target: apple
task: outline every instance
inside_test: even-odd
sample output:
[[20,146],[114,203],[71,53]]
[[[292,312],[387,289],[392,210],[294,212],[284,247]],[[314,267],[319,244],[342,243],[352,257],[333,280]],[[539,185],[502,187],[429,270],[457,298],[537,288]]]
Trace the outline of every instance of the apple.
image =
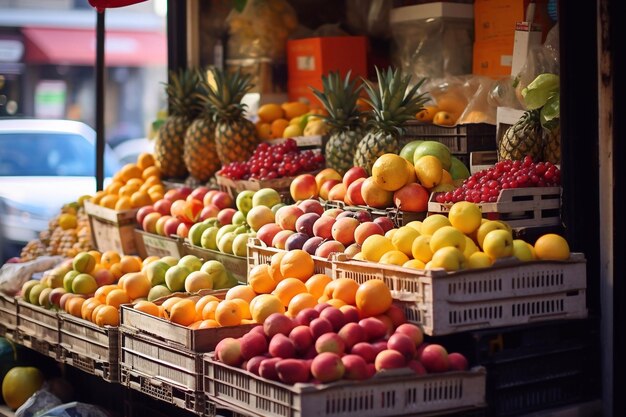
[[208,191],[210,191],[209,187],[203,186],[199,186],[194,189],[191,192],[187,197],[187,199],[193,198],[203,202],[204,197]]
[[240,192],[237,196],[236,201],[236,208],[240,211],[245,215],[249,212],[252,207],[252,199],[255,192],[250,190],[245,190]]
[[305,213],[298,207],[294,205],[290,205],[282,207],[277,211],[275,216],[276,222],[283,230],[287,230],[296,231],[296,220]]
[[361,252],[361,245],[357,244],[358,243],[353,243],[347,247],[346,248],[344,252],[349,258],[352,258]]
[[220,229],[216,226],[210,226],[202,232],[200,239],[200,246],[205,249],[218,250],[217,243],[217,234]]
[[365,222],[358,225],[355,230],[354,233],[355,242],[360,245],[362,245],[366,238],[372,235],[383,235],[385,233],[380,225],[374,222]]
[[450,370],[462,371],[466,371],[469,367],[468,361],[465,356],[459,353],[454,352],[454,353],[448,353],[449,367]]
[[335,201],[344,201],[346,195],[347,189],[344,183],[339,183],[334,186],[331,189],[328,194],[328,200]]
[[483,243],[483,251],[493,259],[508,257],[513,255],[513,239],[511,233],[507,230],[491,230],[484,238]]
[[466,241],[465,235],[458,229],[452,226],[444,226],[435,231],[435,233],[431,236],[430,243],[431,252],[435,253],[439,249],[445,247],[455,247],[461,252],[465,251]]
[[281,203],[281,198],[279,193],[275,190],[271,188],[264,188],[255,192],[252,198],[252,207],[265,206],[271,209],[275,205]]
[[220,191],[221,190],[208,190],[204,196],[203,197],[202,201],[205,206],[211,204],[211,200],[216,193]]
[[394,192],[393,199],[394,205],[400,210],[408,212],[424,212],[428,210],[429,193],[422,185],[415,183],[406,184],[406,185]]
[[317,184],[313,175],[309,174],[301,174],[296,177],[290,184],[290,194],[294,201],[303,200],[313,198],[317,198],[318,194],[318,189]]
[[[343,355],[345,353],[346,347],[344,340],[336,333],[332,332],[328,332],[330,333],[325,333],[319,336],[315,342],[315,348],[318,354],[325,352],[330,352],[335,353],[339,355]],[[329,309],[323,310],[328,311]]]
[[274,223],[269,223],[264,225],[257,231],[257,235],[256,237],[268,246],[272,246],[272,242],[274,238],[278,232],[282,231],[281,227]]
[[513,239],[513,249],[512,256],[516,257],[521,261],[530,261],[534,260],[533,250],[531,248],[530,244],[520,239]]
[[476,242],[480,248],[484,250],[483,246],[483,242],[486,235],[490,232],[494,230],[507,230],[506,226],[501,222],[493,220],[489,220],[482,223],[478,228],[476,232]]
[[364,205],[366,204],[361,192],[364,181],[365,183],[365,178],[358,178],[350,184],[347,189],[346,194],[346,198],[350,200],[351,205]]
[[187,197],[186,196],[179,188],[176,188],[166,191],[163,198],[168,200],[172,202],[179,200],[183,200]]
[[398,351],[404,356],[407,361],[413,359],[416,353],[416,345],[413,339],[407,335],[402,333],[395,333],[390,336],[388,343],[388,349],[392,349]]
[[215,352],[217,359],[221,362],[231,366],[238,366],[242,363],[244,359],[241,353],[241,343],[240,339],[235,339],[231,337],[223,338],[215,347]]
[[213,204],[219,208],[222,209],[228,208],[232,206],[233,204],[233,200],[231,196],[227,193],[223,191],[218,191],[212,196],[211,200],[211,204]]
[[[183,223],[181,220],[175,217],[171,217],[165,222],[163,230],[164,232],[164,236],[167,236],[176,235],[179,225]],[[184,200],[177,200],[179,201],[183,201],[184,203]]]
[[482,213],[480,207],[472,202],[464,201],[460,201],[453,204],[448,214],[448,217],[452,225],[463,233],[467,235],[471,234],[479,228],[482,222]]
[[236,211],[235,209],[231,208],[224,208],[219,211],[217,215],[217,219],[221,225],[227,225],[232,223],[232,220]]
[[377,371],[388,369],[393,369],[402,368],[406,366],[407,362],[406,358],[399,352],[395,350],[391,349],[386,349],[377,354],[375,361],[375,367]]
[[278,381],[279,379],[278,373],[276,369],[276,365],[284,359],[280,358],[266,358],[260,362],[258,372],[259,370],[259,376],[271,380]]
[[172,216],[168,215],[162,215],[157,221],[155,227],[157,235],[166,236],[165,229],[165,224],[168,220],[173,218]]
[[443,247],[434,252],[432,256],[432,260],[430,262],[430,268],[442,268],[448,271],[455,271],[464,268],[465,260],[462,252],[458,249],[454,247],[448,246],[447,247]]
[[322,199],[327,200],[329,199],[329,193],[332,188],[336,185],[342,182],[343,181],[332,179],[324,182],[321,186],[319,190],[319,195]]
[[170,215],[171,213],[171,209],[172,201],[164,198],[161,199],[155,202],[153,206],[155,210],[163,215]]
[[141,225],[143,230],[149,233],[153,233],[156,234],[157,232],[156,226],[157,222],[162,216],[160,213],[155,211],[156,212],[151,212],[146,215],[145,216],[142,221]]
[[367,171],[362,167],[352,167],[344,174],[343,179],[343,183],[347,189],[354,181],[360,178],[367,178],[368,176]]
[[316,379],[323,383],[329,383],[343,378],[345,371],[345,367],[339,355],[331,352],[323,352],[314,358],[311,367],[311,373]]
[[324,239],[328,239],[332,238],[332,228],[335,222],[336,222],[336,218],[327,215],[323,215],[317,219],[313,225],[312,230],[313,235],[320,237]]
[[198,221],[203,221],[210,218],[215,217],[217,217],[220,210],[218,207],[212,204],[208,204],[210,205],[205,205],[202,209],[199,216]]
[[311,199],[307,199],[299,202],[297,205],[304,213],[314,213],[320,216],[324,213],[324,208],[321,203],[317,200]]
[[430,344],[424,347],[418,359],[429,373],[444,372],[449,371],[450,365],[448,354],[446,350],[443,346],[436,344]]
[[158,211],[151,205],[147,205],[149,206],[144,206],[138,209],[137,213],[136,214],[136,218],[137,224],[142,225],[144,219],[148,214],[153,213]]
[[309,381],[310,377],[310,365],[307,360],[297,359],[284,359],[276,363],[275,368],[280,381],[286,384],[304,383]]
[[379,225],[382,229],[384,233],[386,233],[390,230],[394,229],[396,227],[395,226],[392,220],[387,217],[378,217],[373,220],[373,222]]
[[[478,251],[471,254],[467,259],[466,265],[468,269],[474,269],[485,268],[489,267],[493,264],[493,260],[490,256],[483,252]],[[514,255],[515,257],[515,252]]]

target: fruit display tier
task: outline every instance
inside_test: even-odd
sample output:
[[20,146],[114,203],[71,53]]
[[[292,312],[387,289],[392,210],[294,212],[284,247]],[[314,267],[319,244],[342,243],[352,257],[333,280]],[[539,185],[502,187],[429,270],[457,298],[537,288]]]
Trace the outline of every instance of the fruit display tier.
[[270,417],[341,416],[377,417],[411,415],[445,410],[449,412],[460,409],[471,409],[484,406],[484,385],[485,373],[484,368],[478,367],[469,371],[427,375],[417,378],[407,370],[390,370],[383,374],[357,383],[350,381],[341,381],[321,385],[301,384],[289,385],[265,379],[243,370],[229,366],[215,360],[210,353],[204,356],[205,390],[208,395],[226,404],[231,404],[243,410],[246,415]]
[[440,335],[473,329],[524,324],[532,321],[549,320],[556,318],[583,318],[587,316],[586,301],[586,260],[582,254],[572,253],[569,261],[537,261],[521,262],[514,258],[504,258],[495,262],[491,267],[450,272],[441,269],[418,271],[393,265],[385,265],[377,263],[349,260],[343,255],[337,255],[332,263],[334,279],[349,277],[361,283],[374,278],[383,280],[391,290],[393,298],[401,301],[409,321],[422,324],[425,334]]
[[11,340],[14,340],[16,328],[17,328],[17,303],[15,298],[6,295],[0,292],[0,315],[3,319],[0,323],[0,337],[5,337]]
[[150,256],[155,256],[159,257],[172,256],[179,259],[183,256],[183,239],[176,237],[168,237],[146,232],[135,228],[135,235],[137,251],[140,257],[144,259]]
[[[528,188],[509,188],[500,190],[496,202],[483,202],[477,203],[485,218],[492,220],[505,220],[512,228],[560,225],[561,187],[530,187]],[[444,203],[437,201],[437,194],[433,193],[430,198],[428,205],[428,213],[434,213],[445,214],[449,212],[452,203]]]

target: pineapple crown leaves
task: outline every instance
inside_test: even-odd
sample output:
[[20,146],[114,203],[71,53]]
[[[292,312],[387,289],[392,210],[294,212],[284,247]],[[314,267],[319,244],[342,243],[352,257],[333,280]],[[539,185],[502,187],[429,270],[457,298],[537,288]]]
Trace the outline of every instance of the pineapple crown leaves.
[[560,114],[560,78],[557,74],[544,73],[539,75],[526,87],[522,91],[522,95],[529,110],[539,110],[540,114],[539,116],[541,125],[548,130],[552,130],[557,125]]
[[329,115],[324,117],[327,123],[335,130],[352,130],[359,127],[362,113],[359,109],[357,101],[358,101],[363,85],[357,85],[357,78],[351,79],[351,71],[348,72],[343,80],[338,72],[332,72],[322,77],[323,92],[318,90],[314,87],[310,87],[314,94],[326,109]]
[[187,117],[191,119],[196,117],[200,109],[197,100],[197,96],[198,88],[201,78],[198,71],[194,69],[180,69],[178,72],[174,71],[169,71],[169,82],[164,84],[169,103],[169,110],[170,115]]
[[206,91],[206,96],[215,110],[214,118],[217,120],[231,120],[241,117],[245,109],[245,104],[241,103],[243,96],[254,86],[251,82],[251,75],[242,73],[240,68],[235,72],[227,72],[214,67],[209,70],[208,88]]
[[411,75],[404,75],[397,69],[380,70],[376,68],[378,88],[371,82],[364,79],[365,89],[369,97],[366,101],[372,108],[372,118],[367,122],[370,128],[392,134],[402,134],[404,123],[415,118],[415,114],[420,111],[428,100],[427,93],[417,93],[427,79],[423,78],[410,88]]

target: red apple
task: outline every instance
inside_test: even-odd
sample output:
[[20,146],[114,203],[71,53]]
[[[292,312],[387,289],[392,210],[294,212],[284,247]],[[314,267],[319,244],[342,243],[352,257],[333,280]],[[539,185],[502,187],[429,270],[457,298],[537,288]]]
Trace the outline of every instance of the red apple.
[[464,355],[455,352],[448,354],[449,364],[449,370],[466,371],[469,367],[468,362]]
[[164,225],[164,235],[167,236],[176,235],[179,225],[183,223],[181,220],[175,217],[168,218]]
[[204,206],[200,214],[198,221],[202,221],[212,217],[217,217],[218,214],[220,210],[218,207],[212,204],[211,204]]
[[314,358],[311,367],[311,372],[314,377],[321,382],[324,383],[332,382],[343,378],[345,371],[345,366],[344,366],[340,356],[331,352],[323,352]]
[[157,211],[152,205],[147,205],[149,206],[144,206],[138,209],[138,210],[136,214],[136,218],[137,224],[142,225],[144,219],[149,213],[153,213]]
[[336,221],[336,218],[329,216],[324,215],[317,219],[313,225],[312,231],[315,236],[320,237],[324,239],[332,239],[332,229],[333,225]]
[[272,242],[276,234],[283,230],[275,223],[269,223],[262,226],[257,232],[256,237],[268,246],[272,246]]
[[341,358],[343,364],[345,368],[344,378],[351,380],[363,380],[369,378],[366,361],[360,356],[353,354],[348,354]]
[[174,189],[167,190],[165,193],[163,198],[168,200],[172,202],[179,200],[183,200],[187,197],[177,188],[172,188]]
[[223,209],[228,208],[233,206],[233,200],[231,196],[225,192],[221,191],[219,191],[215,193],[211,199],[211,203],[218,207],[218,208]]
[[190,195],[193,190],[193,189],[187,186],[180,186],[182,187],[178,187],[178,189],[181,195],[182,195],[182,199],[185,199]]
[[419,359],[423,366],[429,373],[444,372],[448,371],[450,368],[450,363],[447,351],[443,346],[436,344],[430,344],[423,349]]
[[399,352],[395,350],[388,349],[384,350],[377,354],[375,361],[375,366],[377,371],[388,369],[393,369],[402,368],[407,365],[407,361],[405,357]]
[[267,353],[268,345],[267,340],[264,335],[257,333],[247,333],[240,339],[241,343],[241,353],[244,359],[249,360],[254,357],[260,355]]
[[297,206],[305,213],[315,213],[321,216],[324,212],[324,208],[321,203],[317,200],[311,199],[307,199],[301,201]]
[[192,191],[187,197],[187,199],[193,198],[203,202],[204,197],[209,190],[209,188],[204,186],[199,186],[192,190]]
[[367,178],[368,176],[367,171],[362,167],[352,167],[344,174],[343,179],[343,183],[347,189],[354,181],[360,178]]
[[223,208],[218,212],[217,217],[218,220],[221,225],[227,225],[232,223],[232,219],[236,211],[234,208]]
[[362,186],[366,178],[358,178],[352,182],[348,187],[346,193],[346,198],[350,199],[352,205],[365,205],[365,202],[362,196],[361,191]]
[[172,201],[164,198],[161,199],[154,203],[154,209],[158,212],[163,215],[170,215],[171,213],[171,209]]

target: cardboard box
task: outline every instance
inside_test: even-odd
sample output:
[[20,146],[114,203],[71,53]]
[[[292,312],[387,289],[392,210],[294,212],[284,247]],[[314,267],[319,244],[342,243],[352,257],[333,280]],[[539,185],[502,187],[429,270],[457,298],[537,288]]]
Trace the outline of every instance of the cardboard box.
[[514,41],[514,36],[506,38],[499,38],[483,41],[475,42],[473,52],[473,74],[478,75],[482,75],[496,78],[506,76],[510,76],[511,72],[512,64]]
[[[530,0],[475,0],[474,7],[474,24],[475,42],[481,42],[496,38],[513,37],[517,22],[526,20],[526,11]],[[545,39],[546,34],[553,24],[548,14],[547,7],[547,0],[536,0],[536,6],[533,22],[541,25],[542,29],[542,40]]]
[[289,40],[287,44],[287,57],[288,77],[289,81],[318,78],[332,71],[339,71],[344,74],[351,70],[353,77],[367,77],[367,61],[366,57],[367,43],[366,37],[358,36],[346,36],[344,37],[324,37]]
[[310,77],[312,78],[298,79],[288,79],[288,97],[289,101],[301,101],[306,102],[314,107],[322,107],[322,105],[317,97],[313,93],[310,87],[313,87],[323,92],[323,89],[321,77]]
[[515,77],[520,73],[526,62],[529,50],[534,47],[541,45],[541,39],[542,35],[540,26],[538,25],[527,22],[517,22],[514,39],[514,44],[511,75]]

